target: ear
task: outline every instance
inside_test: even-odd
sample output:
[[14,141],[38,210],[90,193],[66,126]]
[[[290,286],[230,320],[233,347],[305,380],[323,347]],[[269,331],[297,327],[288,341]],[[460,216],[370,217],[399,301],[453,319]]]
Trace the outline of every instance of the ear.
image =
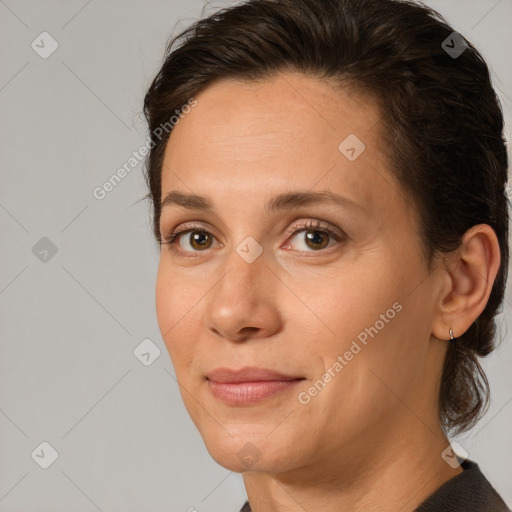
[[448,256],[445,260],[445,267],[443,271],[446,285],[439,299],[438,309],[433,322],[432,333],[438,339],[450,340],[449,329],[453,331],[454,339],[464,334],[483,311],[487,303],[497,274],[500,266],[501,258],[498,240],[494,231],[489,225],[479,224],[471,228],[464,234],[460,247]]

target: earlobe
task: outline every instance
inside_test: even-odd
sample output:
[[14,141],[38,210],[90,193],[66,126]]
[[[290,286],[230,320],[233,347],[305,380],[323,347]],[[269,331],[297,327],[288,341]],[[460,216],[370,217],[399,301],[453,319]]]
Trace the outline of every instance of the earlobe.
[[451,254],[446,260],[445,272],[450,284],[447,291],[442,294],[439,301],[438,312],[434,319],[432,333],[436,338],[451,340],[450,330],[455,339],[465,333],[482,312],[487,304],[501,261],[499,245],[495,231],[488,224],[479,224],[471,228],[464,234],[460,247]]

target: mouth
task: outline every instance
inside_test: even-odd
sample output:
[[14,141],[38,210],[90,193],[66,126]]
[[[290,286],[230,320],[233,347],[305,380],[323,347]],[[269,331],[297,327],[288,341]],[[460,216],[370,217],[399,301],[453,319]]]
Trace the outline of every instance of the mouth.
[[293,388],[300,382],[305,379],[305,377],[293,375],[289,375],[266,368],[247,367],[239,370],[224,368],[215,369],[206,376],[210,390],[215,398],[229,405],[241,406],[254,404],[282,392],[287,391]]

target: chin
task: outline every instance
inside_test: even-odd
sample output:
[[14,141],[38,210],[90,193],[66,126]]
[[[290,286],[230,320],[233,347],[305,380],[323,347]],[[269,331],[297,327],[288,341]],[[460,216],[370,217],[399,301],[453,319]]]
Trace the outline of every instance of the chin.
[[[227,428],[229,433],[217,425],[214,434],[210,429],[209,433],[201,432],[206,448],[213,459],[220,465],[229,470],[240,473],[247,471],[273,472],[278,473],[293,468],[298,462],[299,454],[279,436],[273,437],[268,435],[269,430],[259,433],[254,432],[254,429],[247,425],[245,429],[241,429],[239,424],[238,429]],[[234,430],[239,430],[235,434]]]

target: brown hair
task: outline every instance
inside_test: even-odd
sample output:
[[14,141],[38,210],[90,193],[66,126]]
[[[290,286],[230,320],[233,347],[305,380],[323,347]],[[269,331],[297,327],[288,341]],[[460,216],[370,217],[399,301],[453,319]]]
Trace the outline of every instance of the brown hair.
[[[440,383],[439,414],[441,425],[448,432],[460,433],[472,427],[488,407],[489,385],[477,356],[487,356],[494,348],[496,329],[494,317],[503,299],[508,267],[509,252],[508,243],[509,203],[505,190],[508,162],[503,132],[503,118],[499,101],[492,87],[488,68],[478,51],[465,39],[453,39],[453,30],[436,11],[408,0],[249,0],[199,20],[168,43],[165,61],[145,96],[144,109],[154,145],[146,159],[146,176],[153,208],[153,232],[160,243],[161,237],[159,228],[162,166],[168,136],[154,138],[155,130],[169,120],[187,102],[215,81],[228,78],[257,81],[272,77],[280,71],[296,71],[370,93],[378,99],[385,127],[383,135],[392,169],[404,189],[411,195],[419,211],[422,242],[430,270],[434,255],[455,250],[469,227],[482,223],[490,225],[497,235],[501,253],[501,265],[485,309],[468,330],[449,346]],[[451,55],[442,47],[446,39],[450,46],[468,44],[459,56]]]

